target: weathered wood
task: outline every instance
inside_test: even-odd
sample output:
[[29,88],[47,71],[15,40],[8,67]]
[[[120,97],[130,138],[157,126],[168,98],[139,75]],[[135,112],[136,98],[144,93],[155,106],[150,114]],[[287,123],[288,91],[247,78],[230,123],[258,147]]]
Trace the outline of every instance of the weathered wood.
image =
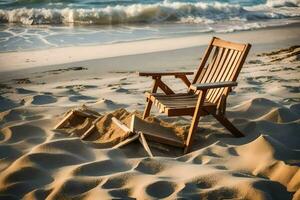
[[179,71],[175,71],[173,72],[139,72],[138,75],[141,76],[169,76],[184,75],[192,75],[195,73],[193,72],[185,72]]
[[228,56],[230,50],[226,48],[223,48],[222,54],[219,62],[215,70],[213,75],[212,73],[208,80],[208,82],[218,82],[217,78],[219,75],[221,70],[227,67],[224,64]]
[[131,137],[130,137],[114,146],[113,148],[119,148],[124,146],[138,139],[139,138],[139,134],[135,134]]
[[130,133],[131,132],[130,128],[129,128],[116,118],[114,117],[112,117],[112,122],[116,125],[126,133]]
[[96,127],[94,124],[84,133],[83,134],[83,135],[79,138],[83,140],[87,138],[96,128]]
[[239,131],[224,115],[220,115],[212,114],[224,127],[228,130],[236,137],[242,137],[245,135]]
[[153,102],[152,102],[149,98],[145,108],[143,115],[143,119],[146,119],[150,114],[151,109],[152,105]]
[[210,89],[215,88],[228,87],[232,87],[237,86],[237,82],[229,81],[225,81],[223,82],[208,83],[192,84],[190,87],[191,89],[196,90]]
[[203,58],[202,58],[198,68],[198,70],[192,82],[193,84],[197,82],[200,75],[203,71],[203,70],[208,59],[213,48],[212,44],[213,42],[216,38],[217,37],[213,37],[210,42],[206,50],[205,51]]
[[222,58],[224,50],[224,48],[218,48],[217,55],[215,60],[211,66],[209,67],[209,71],[206,72],[207,76],[205,80],[203,79],[200,81],[207,83],[211,82],[210,79],[215,75],[215,71],[216,71]]
[[75,115],[78,115],[83,117],[96,118],[100,116],[98,115],[93,114],[95,113],[90,113],[83,110],[75,110],[73,111]]
[[174,94],[174,93],[171,88],[166,85],[163,81],[160,80],[162,79],[157,79],[158,86],[163,92],[164,90],[164,93],[168,95],[173,94]]
[[200,81],[200,83],[204,83],[208,80],[207,79],[211,73],[212,70],[215,65],[216,62],[219,58],[219,49],[221,48],[218,48],[214,47],[214,50],[212,58],[210,63],[208,63],[208,65],[203,76]]
[[236,136],[241,136],[242,134],[224,117],[226,106],[226,99],[232,87],[237,85],[236,80],[241,69],[244,63],[251,46],[250,44],[242,44],[230,42],[213,37],[205,52],[204,56],[201,61],[197,72],[191,84],[185,74],[173,74],[176,78],[180,78],[189,88],[187,93],[181,94],[176,94],[166,85],[162,82],[160,78],[163,74],[155,73],[150,74],[153,78],[157,78],[158,86],[162,89],[165,94],[158,94],[155,92],[145,94],[149,100],[144,113],[144,116],[148,116],[150,111],[148,106],[150,101],[150,107],[151,109],[152,103],[157,106],[160,112],[164,112],[169,116],[174,116],[189,115],[193,116],[192,123],[185,145],[185,152],[188,152],[192,144],[194,132],[196,130],[200,116],[212,114],[229,130]]
[[91,126],[81,137],[82,140],[86,139],[96,128],[97,121],[98,122],[101,118],[101,116],[99,117],[94,120],[92,125]]
[[246,44],[242,52],[241,59],[239,61],[237,65],[238,65],[237,69],[233,75],[232,78],[233,81],[236,81],[237,78],[243,65],[250,50],[251,46],[251,44]]
[[131,137],[116,145],[112,148],[118,148],[130,143],[136,140],[137,139],[139,139],[140,142],[143,146],[146,151],[150,157],[153,157],[153,155],[148,145],[143,133],[139,131],[139,132],[136,131],[134,126],[136,121],[135,119],[135,115],[133,115],[132,118],[131,123],[131,127],[129,128],[120,121],[114,117],[112,119],[113,122],[120,128],[127,133],[133,133],[135,134]]
[[176,75],[175,78],[180,78],[188,88],[190,88],[188,87],[192,84],[191,83],[187,77],[185,76],[187,75]]
[[[231,79],[229,77],[230,73],[231,74],[239,57],[240,52],[236,51],[235,57],[232,59],[228,66],[224,66],[227,68],[222,76],[221,80],[219,82],[227,81],[231,81]],[[224,89],[222,88],[218,88],[220,89],[215,89],[213,93],[210,95],[209,100],[210,101],[216,103],[219,99],[221,96]]]
[[[223,48],[222,57],[221,55],[220,61],[216,67],[213,74],[212,72],[211,75],[209,77],[207,82],[213,83],[214,82],[220,82],[216,80],[218,79],[217,78],[220,73],[221,70],[225,68],[226,68],[226,64],[225,66],[224,63],[228,55],[229,49]],[[218,89],[211,89],[207,92],[207,96],[206,98],[210,101],[211,101],[210,97],[214,95],[212,94],[215,94],[217,90],[220,90]]]
[[60,128],[65,126],[68,122],[68,120],[72,119],[74,116],[74,110],[71,110],[54,128],[55,129],[60,129]]
[[[147,98],[147,104],[144,111],[143,115],[143,119],[147,118],[149,115],[151,110],[152,104],[153,102],[149,99],[151,98]],[[153,78],[154,82],[153,80],[153,86],[151,92],[152,93],[156,93],[158,86],[158,81],[160,78],[158,77]]]
[[198,98],[198,99],[194,113],[192,120],[191,127],[190,125],[188,136],[186,142],[186,146],[184,150],[184,154],[186,154],[190,149],[192,145],[195,132],[198,126],[198,124],[201,114],[201,107],[203,104],[204,103],[207,90],[202,90]]
[[[170,117],[175,116],[193,116],[195,111],[195,107],[191,108],[166,108],[164,112],[168,116]],[[204,116],[209,115],[208,111],[212,112],[216,112],[216,106],[212,106],[208,107],[205,107],[201,108],[201,116]]]
[[167,132],[163,130],[159,130],[155,127],[152,126],[154,125],[149,124],[143,120],[140,119],[134,115],[132,116],[133,122],[132,128],[133,126],[134,128],[134,132],[141,132],[144,134],[145,138],[150,140],[153,141],[169,145],[180,147],[184,147],[184,141],[183,141],[177,136],[173,133]]
[[145,137],[150,140],[156,142],[177,147],[184,147],[184,142],[178,139],[170,138],[169,137],[165,137],[162,135],[154,134],[151,132],[144,132]]
[[243,44],[235,43],[219,39],[220,38],[216,38],[213,42],[212,45],[220,47],[229,48],[227,49],[232,49],[240,51],[243,51],[244,50],[244,46],[246,45]]
[[223,94],[220,99],[217,105],[217,111],[219,111],[215,114],[220,115],[225,115],[226,109],[226,104],[227,96],[224,94]]
[[[170,95],[152,94],[150,98],[152,102],[155,102],[155,104],[159,109],[162,113],[163,112],[169,116],[178,116],[185,115],[192,116],[194,113],[195,107],[198,99],[198,95],[194,94],[188,94],[182,95],[178,94]],[[212,103],[208,102],[205,102],[202,106],[204,110],[208,110],[212,112],[215,111],[216,107],[217,104]],[[205,114],[207,113],[205,112],[201,112]]]
[[153,157],[153,155],[148,145],[144,135],[142,132],[140,132],[138,133],[140,137],[139,138],[140,143],[141,143],[146,151],[150,157]]
[[153,96],[155,100],[156,97],[163,98],[169,98],[171,97],[175,99],[180,98],[178,99],[183,98],[195,98],[193,97],[198,95],[194,94],[184,93],[179,93],[168,95],[166,95],[162,93],[153,93],[153,94],[146,92],[145,95],[147,98],[152,98]]
[[[215,82],[221,82],[223,75],[224,77],[224,73],[229,67],[229,63],[232,59],[234,52],[234,50],[228,49],[230,50],[226,49],[228,50],[228,54],[226,56],[226,60],[220,68],[220,70],[215,77],[216,78],[212,81]],[[221,89],[213,89],[215,90],[210,90],[207,95],[207,99],[212,102],[213,96],[214,98],[215,93],[216,93]]]

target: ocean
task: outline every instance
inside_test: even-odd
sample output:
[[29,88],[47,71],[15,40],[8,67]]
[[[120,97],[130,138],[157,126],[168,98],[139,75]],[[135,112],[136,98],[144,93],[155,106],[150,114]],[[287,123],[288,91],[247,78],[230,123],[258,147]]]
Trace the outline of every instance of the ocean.
[[74,0],[0,0],[0,52],[19,51],[82,45],[89,45],[106,44],[167,37],[202,34],[210,32],[228,32],[248,30],[263,28],[273,26],[280,26],[292,23],[296,23],[300,21],[300,0],[195,0],[88,0],[84,1]]

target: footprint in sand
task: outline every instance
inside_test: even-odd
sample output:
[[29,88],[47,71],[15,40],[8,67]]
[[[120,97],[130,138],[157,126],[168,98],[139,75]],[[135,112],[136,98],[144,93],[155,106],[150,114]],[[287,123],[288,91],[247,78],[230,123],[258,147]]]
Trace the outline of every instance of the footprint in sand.
[[89,96],[81,95],[72,95],[74,96],[70,96],[69,99],[70,101],[74,102],[83,101],[92,100],[96,100],[97,98]]
[[130,195],[130,189],[126,188],[122,188],[120,189],[110,190],[109,193],[111,196],[123,199],[130,199],[128,198]]
[[153,197],[158,198],[165,198],[169,196],[173,193],[174,193],[175,189],[177,185],[171,182],[167,181],[157,181],[147,186],[146,189],[147,194]]
[[72,179],[67,179],[62,185],[57,192],[58,193],[64,194],[70,196],[74,196],[82,194],[98,186],[98,185],[100,181],[96,180],[91,180],[76,178],[70,178]]
[[129,176],[127,175],[122,174],[121,176],[111,177],[113,178],[108,178],[108,179],[102,186],[103,189],[114,189],[121,188],[126,185],[127,181],[129,180]]
[[27,104],[27,102],[29,102],[34,105],[42,105],[49,104],[57,102],[57,99],[51,95],[34,95],[36,96],[28,97],[22,100],[22,103]]
[[160,172],[164,169],[164,165],[159,162],[160,161],[149,159],[145,159],[141,161],[140,161],[136,168],[134,169],[136,170],[143,173],[148,174],[156,174]]
[[116,88],[115,87],[111,88],[111,89],[118,93],[125,93],[129,94],[129,90],[121,87]]

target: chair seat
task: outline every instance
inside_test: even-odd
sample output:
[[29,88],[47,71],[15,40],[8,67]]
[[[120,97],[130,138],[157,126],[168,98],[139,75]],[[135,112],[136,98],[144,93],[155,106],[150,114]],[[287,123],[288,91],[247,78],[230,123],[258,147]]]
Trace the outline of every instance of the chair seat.
[[[145,93],[147,98],[151,100],[159,109],[160,113],[165,113],[169,116],[177,116],[188,115],[193,116],[196,105],[198,99],[198,95],[194,94],[182,93],[168,95],[164,94],[156,93]],[[201,115],[205,115],[210,114],[207,112],[215,112],[216,108],[216,104],[205,101],[202,107],[201,108]]]

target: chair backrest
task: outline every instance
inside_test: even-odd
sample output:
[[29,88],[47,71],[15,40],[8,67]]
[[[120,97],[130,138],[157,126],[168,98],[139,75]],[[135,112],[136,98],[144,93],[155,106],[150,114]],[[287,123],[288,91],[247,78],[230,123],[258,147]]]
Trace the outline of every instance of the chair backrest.
[[[202,59],[198,70],[196,74],[192,83],[207,83],[229,81],[236,81],[236,80],[243,65],[250,49],[252,45],[246,44],[235,43],[219,39],[220,38],[213,37]],[[217,103],[222,95],[227,96],[229,92],[229,88],[218,88],[214,89],[210,89],[207,93],[206,99],[210,102]]]

